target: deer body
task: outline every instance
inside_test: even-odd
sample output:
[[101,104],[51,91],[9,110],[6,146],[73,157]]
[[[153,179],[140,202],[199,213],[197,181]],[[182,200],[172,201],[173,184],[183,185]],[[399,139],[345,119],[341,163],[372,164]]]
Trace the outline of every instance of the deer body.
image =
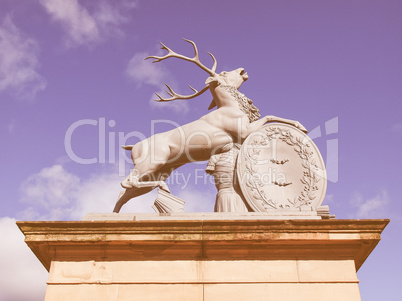
[[177,94],[168,86],[170,98],[165,99],[158,95],[160,101],[170,101],[176,99],[189,99],[197,96],[209,89],[213,97],[213,103],[218,108],[197,120],[164,133],[157,134],[132,146],[123,147],[131,152],[131,157],[134,164],[134,169],[122,183],[123,189],[113,211],[118,212],[125,203],[132,198],[146,193],[157,187],[170,191],[164,181],[168,178],[172,171],[187,163],[208,160],[212,155],[221,153],[230,150],[230,145],[234,143],[242,143],[250,133],[262,127],[266,122],[277,121],[291,124],[305,131],[304,127],[298,122],[268,115],[258,120],[259,112],[255,121],[240,107],[238,90],[242,83],[249,78],[243,67],[229,72],[215,73],[216,61],[212,54],[210,54],[214,61],[213,69],[209,69],[199,62],[197,49],[193,41],[185,40],[193,45],[196,56],[192,59],[178,55],[162,44],[162,48],[167,50],[168,54],[163,57],[154,57],[157,62],[170,57],[175,57],[187,60],[195,63],[211,75],[206,82],[207,86],[199,92],[192,88],[196,92],[188,97]]

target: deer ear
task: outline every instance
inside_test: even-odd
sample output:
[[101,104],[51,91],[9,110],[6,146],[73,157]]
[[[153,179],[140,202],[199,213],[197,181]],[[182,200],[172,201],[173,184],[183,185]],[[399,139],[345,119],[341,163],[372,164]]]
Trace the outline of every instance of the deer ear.
[[217,77],[211,76],[212,77],[208,77],[205,83],[207,85],[211,84],[212,83],[216,83],[218,85],[220,84]]
[[208,110],[209,110],[213,109],[216,105],[215,99],[212,99],[212,100],[208,108]]

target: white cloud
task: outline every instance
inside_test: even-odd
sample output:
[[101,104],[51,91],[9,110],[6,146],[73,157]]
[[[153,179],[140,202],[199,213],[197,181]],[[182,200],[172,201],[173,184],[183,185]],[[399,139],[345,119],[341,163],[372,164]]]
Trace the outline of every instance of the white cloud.
[[[54,165],[50,167],[44,168],[39,172],[29,177],[21,184],[21,202],[27,204],[27,208],[20,214],[22,219],[27,220],[79,220],[88,213],[111,213],[121,189],[120,184],[121,178],[119,178],[115,172],[102,172],[91,176],[86,179],[82,179],[66,170],[62,165]],[[156,197],[148,194],[135,199],[130,206],[124,206],[125,210],[130,209],[134,212],[153,212],[151,206]]]
[[25,36],[14,24],[9,16],[6,16],[0,27],[0,91],[9,91],[17,97],[24,99],[31,99],[40,91],[46,88],[46,81],[41,75],[37,73],[39,49],[38,43],[33,39]]
[[164,83],[170,76],[167,70],[160,64],[156,64],[152,63],[152,60],[146,60],[144,59],[150,55],[144,51],[140,53],[136,53],[130,60],[126,69],[127,76],[135,82],[139,84],[143,84],[143,83],[159,87],[164,84]]
[[389,197],[387,191],[384,189],[374,196],[370,198],[365,198],[359,193],[355,193],[352,197],[351,202],[352,206],[357,208],[356,216],[354,217],[361,218],[383,218],[387,216],[387,213],[389,201]]
[[[76,176],[67,172],[61,165],[55,165],[51,167],[44,168],[38,173],[31,176],[25,181],[23,182],[21,187],[22,197],[21,201],[25,203],[34,205],[36,207],[28,207],[24,214],[24,219],[50,219],[57,220],[67,218],[71,212],[71,204],[73,203],[77,188],[80,183],[80,179]],[[37,209],[45,209],[47,212],[42,216]]]
[[[164,83],[168,81],[173,85],[175,81],[171,74],[160,64],[156,64],[152,63],[152,60],[143,60],[150,55],[145,52],[140,53],[136,53],[130,60],[126,69],[126,74],[128,77],[139,85],[146,84],[154,86],[159,88],[164,85]],[[176,113],[186,114],[189,110],[189,106],[188,101],[178,100],[167,102],[160,102],[153,100],[159,98],[154,94],[149,98],[149,103],[152,108],[162,110],[170,109]],[[163,90],[156,92],[163,97],[169,95]]]
[[132,2],[133,5],[130,5],[129,1],[127,1],[122,4],[118,4],[114,6],[110,5],[109,2],[104,1],[100,1],[99,5],[94,13],[94,18],[99,28],[101,33],[108,36],[117,35],[122,36],[123,34],[119,27],[120,25],[128,22],[130,20],[122,13],[130,9],[135,7],[135,2]]
[[193,188],[194,189],[184,189],[177,193],[177,197],[184,200],[186,202],[184,206],[185,212],[213,212],[214,208],[216,195],[216,191],[212,191],[204,188],[205,190],[201,191],[197,191]]
[[46,285],[48,274],[46,270],[25,243],[23,233],[18,229],[15,218],[4,217],[0,219],[0,233],[1,237],[0,254],[0,268],[2,272],[0,275],[0,300],[15,301],[27,300],[34,301],[44,300]]
[[124,1],[116,2],[112,5],[106,1],[98,1],[92,7],[91,11],[85,7],[77,0],[72,0],[68,1],[62,0],[40,0],[40,2],[49,14],[53,20],[61,24],[65,32],[66,36],[65,42],[67,47],[71,47],[83,45],[93,45],[103,41],[108,37],[119,36],[123,34],[119,27],[129,20],[123,14],[129,10],[136,6],[134,1]]
[[[84,181],[82,186],[78,188],[76,195],[76,199],[73,211],[70,216],[74,219],[80,218],[89,213],[111,213],[117,200],[119,194],[121,190],[120,181],[123,180],[113,173],[105,173],[103,174],[95,175]],[[154,212],[151,206],[156,198],[154,194],[150,193],[131,200],[129,203],[124,206],[122,212]]]
[[100,36],[99,30],[95,20],[88,12],[88,11],[79,4],[77,0],[63,1],[65,0],[40,0],[40,2],[51,16],[53,20],[60,22],[64,28],[67,34],[69,40],[67,41],[76,44],[81,44],[87,42],[94,42],[99,40]]

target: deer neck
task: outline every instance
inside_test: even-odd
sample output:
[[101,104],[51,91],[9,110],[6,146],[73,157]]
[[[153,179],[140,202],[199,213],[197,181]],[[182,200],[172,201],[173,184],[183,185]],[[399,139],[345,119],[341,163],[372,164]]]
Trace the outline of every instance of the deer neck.
[[258,108],[254,106],[252,100],[246,97],[243,93],[239,92],[235,86],[222,84],[218,86],[212,91],[211,91],[217,106],[219,108],[223,106],[235,106],[237,107],[248,116],[250,122],[258,120],[261,116]]
[[212,97],[213,95],[215,101],[218,108],[224,106],[229,106],[234,105],[236,104],[235,95],[233,91],[237,91],[239,93],[236,88],[237,87],[229,85],[223,84],[217,86],[212,89],[211,88]]

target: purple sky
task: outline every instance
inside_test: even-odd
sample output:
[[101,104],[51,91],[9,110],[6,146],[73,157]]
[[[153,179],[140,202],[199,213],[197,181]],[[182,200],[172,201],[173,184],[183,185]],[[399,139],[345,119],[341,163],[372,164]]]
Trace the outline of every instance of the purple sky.
[[[391,218],[391,222],[383,233],[382,240],[358,273],[362,300],[399,300],[402,245],[400,241],[402,181],[400,151],[402,144],[402,84],[402,1],[322,1],[173,1],[0,0],[0,134],[1,138],[0,211],[0,271],[0,300],[43,300],[44,288],[47,273],[22,242],[23,238],[15,224],[15,220],[77,220],[88,212],[111,212],[119,191],[120,173],[127,174],[132,165],[127,163],[124,171],[118,163],[125,153],[119,147],[119,136],[133,135],[148,137],[152,132],[151,120],[170,120],[183,125],[206,114],[211,97],[208,93],[195,99],[162,104],[151,101],[154,92],[162,91],[164,81],[170,84],[180,93],[190,93],[187,84],[202,89],[207,75],[192,64],[173,59],[156,64],[142,60],[148,55],[162,53],[157,42],[162,41],[175,51],[192,56],[192,47],[180,38],[192,39],[197,43],[202,61],[209,66],[213,64],[206,51],[212,52],[218,60],[217,72],[244,67],[251,78],[240,88],[263,113],[298,120],[309,130],[327,163],[330,177],[325,204],[330,206],[331,213],[342,219]],[[191,164],[180,169],[170,184],[171,192],[186,200],[186,211],[213,211],[215,188],[203,174],[204,164]],[[135,200],[123,207],[122,212],[150,212],[155,192]],[[66,132],[76,122],[87,122],[73,131],[70,146],[76,156],[98,162],[91,164],[81,164],[70,157],[65,145]],[[173,127],[165,122],[156,124],[155,131],[159,132]],[[28,289],[22,293],[20,286],[25,284]],[[133,143],[139,139],[131,137],[127,143]],[[189,175],[189,184],[181,177]],[[98,133],[105,122],[105,131]]]

